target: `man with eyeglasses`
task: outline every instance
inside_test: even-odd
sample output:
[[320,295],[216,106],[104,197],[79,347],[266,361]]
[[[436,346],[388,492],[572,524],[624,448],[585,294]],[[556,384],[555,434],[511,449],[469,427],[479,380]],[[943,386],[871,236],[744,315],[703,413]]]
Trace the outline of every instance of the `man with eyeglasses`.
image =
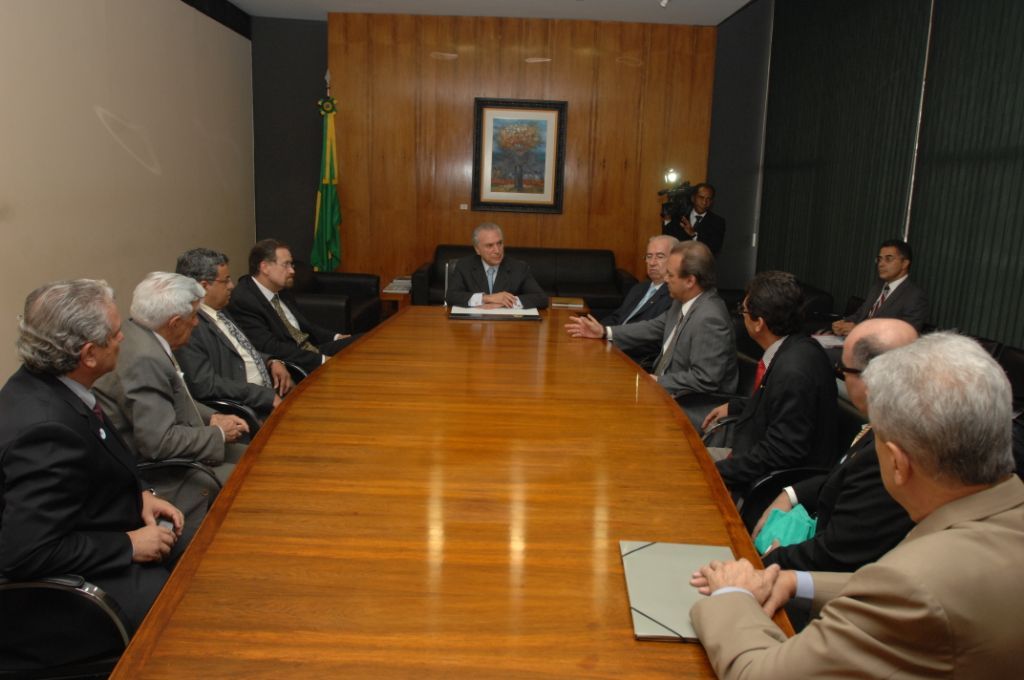
[[[885,490],[879,471],[879,462],[874,448],[875,438],[870,426],[865,426],[852,442],[848,451],[829,473],[812,477],[787,487],[764,512],[752,534],[755,539],[773,509],[788,512],[799,503],[817,520],[814,536],[805,541],[772,549],[762,557],[764,564],[778,564],[785,569],[849,572],[877,559],[901,541],[914,525],[906,512]],[[842,358],[836,365],[836,375],[845,381],[850,401],[867,418],[867,393],[861,374],[871,361],[886,352],[913,343],[919,336],[912,326],[898,319],[869,319],[860,324],[850,333],[844,346]]]
[[232,318],[259,352],[293,363],[310,372],[352,342],[352,336],[334,332],[314,324],[303,315],[287,291],[294,283],[295,271],[291,251],[287,245],[274,239],[264,239],[255,244],[249,254],[249,274],[239,279],[228,304],[228,310]]
[[895,318],[905,320],[920,333],[929,317],[929,306],[926,294],[921,287],[908,279],[912,258],[911,248],[904,240],[892,239],[881,243],[876,262],[879,279],[869,291],[863,303],[853,314],[833,323],[832,330],[836,335],[848,335],[856,324],[870,318]]
[[715,289],[714,257],[706,245],[693,241],[687,241],[674,246],[667,263],[666,285],[673,300],[670,309],[654,319],[614,326],[604,326],[591,316],[573,318],[564,326],[571,337],[607,339],[624,351],[653,346],[660,353],[650,372],[650,377],[675,397],[684,397],[681,405],[695,427],[699,427],[706,414],[719,399],[710,395],[735,392],[738,381],[735,340],[731,318],[725,305]]
[[737,496],[743,496],[751,484],[771,472],[788,468],[810,466],[831,467],[838,455],[836,443],[837,388],[831,364],[820,344],[800,332],[803,291],[792,274],[779,271],[761,272],[749,282],[739,309],[748,335],[765,351],[758,366],[753,393],[749,398],[735,397],[711,411],[702,424],[705,431],[726,415],[736,416],[731,447],[707,447],[725,484]]
[[226,309],[235,286],[230,275],[228,256],[206,248],[195,248],[184,253],[177,259],[176,272],[193,279],[204,288],[205,296],[199,308],[198,323],[187,344],[176,350],[175,355],[181,365],[186,382],[194,398],[201,401],[226,399],[250,406],[262,419],[268,416],[294,384],[282,361],[259,352],[231,318]]
[[646,269],[649,279],[647,283],[639,283],[630,288],[619,308],[600,320],[605,326],[613,326],[656,318],[666,311],[671,306],[672,300],[664,283],[667,272],[667,262],[673,248],[679,241],[672,236],[657,235],[649,239],[645,256]]

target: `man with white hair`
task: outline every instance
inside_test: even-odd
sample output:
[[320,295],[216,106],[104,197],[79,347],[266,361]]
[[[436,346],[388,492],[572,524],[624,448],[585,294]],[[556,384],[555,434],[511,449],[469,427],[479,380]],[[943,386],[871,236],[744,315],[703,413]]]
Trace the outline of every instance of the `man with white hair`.
[[[863,373],[881,476],[887,490],[917,524],[904,540],[881,558],[850,573],[780,571],[777,564],[759,572],[748,561],[710,563],[690,580],[708,596],[691,609],[692,622],[718,676],[725,678],[800,678],[804,677],[999,678],[1018,677],[1020,649],[1024,646],[1020,615],[1024,602],[1024,582],[1018,571],[1024,560],[1024,483],[1015,475],[1011,447],[1011,386],[998,364],[974,341],[952,333],[936,333],[874,358]],[[767,618],[792,597],[811,599],[816,618],[800,633],[789,639]]]
[[[37,288],[26,299],[16,346],[23,363],[0,392],[0,575],[13,579],[32,579],[71,573],[80,575],[113,597],[134,627],[139,625],[170,573],[165,559],[179,540],[184,522],[181,511],[144,488],[135,470],[135,457],[99,410],[92,388],[96,380],[113,369],[118,360],[122,323],[110,288],[101,280],[57,281]],[[7,669],[71,662],[98,653],[78,638],[64,641],[55,636],[43,650],[33,650],[18,630],[6,630],[0,644],[0,665]],[[53,615],[42,608],[23,615],[44,617]],[[156,526],[159,518],[171,520],[173,528]]]
[[[122,325],[124,337],[117,369],[96,381],[95,390],[104,410],[118,431],[142,461],[184,458],[198,461],[211,467],[222,484],[227,479],[246,448],[238,442],[248,431],[247,423],[237,416],[220,414],[193,400],[183,380],[180,368],[172,352],[187,343],[196,324],[199,305],[205,290],[193,279],[175,273],[152,272],[135,288],[131,305],[131,319]],[[162,470],[159,474],[148,471],[145,476],[161,494],[172,498],[185,513],[191,527],[196,527],[204,514],[209,495],[216,492],[198,471],[182,476],[179,471]]]
[[486,308],[547,308],[548,297],[532,275],[528,264],[522,261],[504,257],[504,246],[503,233],[499,225],[490,222],[477,225],[472,234],[472,241],[476,254],[459,259],[450,274],[446,302],[451,305]]

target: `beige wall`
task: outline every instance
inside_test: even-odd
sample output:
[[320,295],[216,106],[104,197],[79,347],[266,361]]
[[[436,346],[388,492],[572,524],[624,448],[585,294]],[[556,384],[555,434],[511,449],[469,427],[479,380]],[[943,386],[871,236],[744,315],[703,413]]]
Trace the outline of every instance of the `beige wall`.
[[44,281],[80,277],[106,278],[115,288],[122,312],[126,315],[133,287],[149,270],[173,270],[177,253],[201,245],[228,252],[236,275],[244,273],[244,257],[254,238],[252,95],[250,42],[177,0],[2,0],[0,9],[0,231],[4,238],[3,284],[0,288],[0,383],[18,366],[14,345],[18,318],[26,293]]

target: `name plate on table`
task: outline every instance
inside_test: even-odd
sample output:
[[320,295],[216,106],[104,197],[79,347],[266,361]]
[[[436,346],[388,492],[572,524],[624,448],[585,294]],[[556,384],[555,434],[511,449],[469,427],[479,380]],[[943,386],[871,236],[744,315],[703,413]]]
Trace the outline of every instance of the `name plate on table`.
[[635,637],[639,640],[672,641],[698,641],[690,619],[690,608],[704,596],[689,584],[690,575],[713,560],[730,561],[735,559],[730,547],[722,546],[634,541],[620,541],[620,551],[624,569]]
[[522,309],[502,308],[487,309],[467,307],[451,306],[449,315],[449,319],[467,320],[519,320],[540,321],[541,317],[537,308],[526,308]]

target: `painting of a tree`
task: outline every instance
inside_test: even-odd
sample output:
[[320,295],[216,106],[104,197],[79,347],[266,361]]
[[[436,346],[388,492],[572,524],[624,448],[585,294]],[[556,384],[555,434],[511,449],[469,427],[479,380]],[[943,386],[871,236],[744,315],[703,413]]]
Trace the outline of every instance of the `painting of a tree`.
[[563,182],[565,158],[567,102],[556,101],[494,99],[476,98],[474,116],[473,174],[473,210],[561,213],[562,209]]

